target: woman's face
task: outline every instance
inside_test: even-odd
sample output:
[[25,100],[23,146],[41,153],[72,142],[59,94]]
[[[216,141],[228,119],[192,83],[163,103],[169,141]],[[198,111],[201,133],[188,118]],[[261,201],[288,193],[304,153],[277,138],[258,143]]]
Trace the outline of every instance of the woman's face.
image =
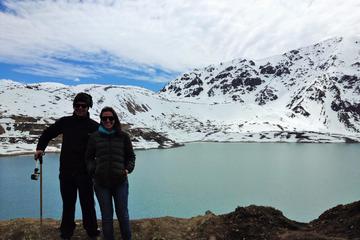
[[105,128],[109,130],[113,130],[112,129],[115,123],[115,120],[112,112],[111,112],[106,111],[102,113],[101,118],[102,123]]

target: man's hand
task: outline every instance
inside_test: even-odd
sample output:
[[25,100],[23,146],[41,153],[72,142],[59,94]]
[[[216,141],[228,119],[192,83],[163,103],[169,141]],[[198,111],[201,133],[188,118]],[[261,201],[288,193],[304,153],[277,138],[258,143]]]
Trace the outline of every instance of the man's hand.
[[36,151],[34,155],[34,159],[37,160],[42,156],[44,155],[44,151],[40,150],[36,150]]

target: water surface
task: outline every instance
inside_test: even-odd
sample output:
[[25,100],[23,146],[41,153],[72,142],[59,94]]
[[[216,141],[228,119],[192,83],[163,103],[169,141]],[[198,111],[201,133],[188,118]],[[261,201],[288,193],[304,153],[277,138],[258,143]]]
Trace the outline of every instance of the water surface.
[[[306,222],[315,219],[324,211],[339,204],[346,204],[360,199],[360,144],[306,144],[284,143],[193,143],[179,148],[160,150],[137,151],[136,168],[129,178],[130,186],[129,205],[130,217],[134,219],[165,216],[190,217],[203,214],[208,210],[220,214],[232,211],[238,206],[247,206],[252,204],[275,207],[283,212],[285,216],[293,220]],[[29,179],[35,165],[32,156],[0,157],[0,219],[7,219],[23,217],[39,217],[39,183]],[[43,206],[44,216],[59,219],[61,215],[61,199],[59,191],[58,170],[58,154],[47,154],[44,158],[44,167]],[[76,217],[81,219],[81,212],[78,204]],[[98,218],[101,217],[97,206]]]

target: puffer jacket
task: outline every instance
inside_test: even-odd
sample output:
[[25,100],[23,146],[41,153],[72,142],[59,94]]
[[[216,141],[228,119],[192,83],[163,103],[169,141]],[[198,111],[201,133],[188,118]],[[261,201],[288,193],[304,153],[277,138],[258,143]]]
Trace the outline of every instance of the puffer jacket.
[[94,179],[96,184],[98,184],[104,187],[113,187],[123,182],[127,179],[126,170],[130,173],[132,172],[135,166],[135,156],[129,135],[124,132],[115,132],[111,134],[107,134],[97,131],[91,135],[89,139],[85,157],[88,172]]

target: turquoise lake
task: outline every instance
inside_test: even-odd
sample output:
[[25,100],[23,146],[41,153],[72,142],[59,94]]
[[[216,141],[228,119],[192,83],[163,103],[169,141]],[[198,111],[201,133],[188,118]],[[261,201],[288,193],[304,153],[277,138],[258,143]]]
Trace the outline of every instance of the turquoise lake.
[[[346,204],[360,199],[360,144],[307,144],[285,143],[192,143],[178,148],[159,150],[138,150],[135,170],[129,177],[129,210],[131,219],[158,217],[164,216],[187,217],[202,215],[208,210],[218,214],[231,212],[238,206],[258,205],[275,207],[290,219],[306,223],[316,218],[326,210],[339,204]],[[32,156],[0,157],[0,219],[7,219],[39,216],[39,181],[30,181],[30,176],[35,166]],[[43,169],[43,211],[44,217],[60,219],[62,206],[58,182],[59,154],[45,154]],[[77,204],[76,218],[81,218],[80,208]],[[101,218],[99,209],[97,205],[98,218]]]

